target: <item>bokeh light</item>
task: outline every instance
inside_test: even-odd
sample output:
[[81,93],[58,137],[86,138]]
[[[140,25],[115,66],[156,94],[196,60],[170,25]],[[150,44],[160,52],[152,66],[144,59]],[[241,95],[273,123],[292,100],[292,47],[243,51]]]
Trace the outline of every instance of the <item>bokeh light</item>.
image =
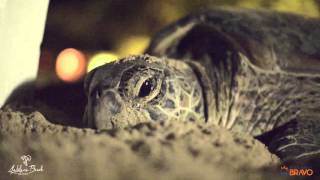
[[118,51],[121,56],[135,55],[143,53],[147,47],[149,43],[150,39],[148,36],[131,36],[127,38],[122,42],[121,41],[119,48],[118,46]]
[[254,9],[261,8],[266,8],[275,10],[279,11],[295,13],[300,14],[307,16],[314,17],[319,17],[320,15],[320,10],[317,4],[316,0],[279,0],[275,1],[259,0],[241,0],[236,3],[236,6],[248,8],[256,8]]
[[78,80],[85,74],[86,70],[86,62],[85,55],[80,51],[73,48],[67,48],[60,52],[57,58],[55,67],[57,75],[60,79],[66,82],[74,82]]
[[104,64],[112,62],[118,59],[119,57],[115,53],[107,52],[101,52],[96,54],[90,58],[87,70],[87,72],[89,72],[95,68],[99,66],[104,65]]
[[314,17],[319,17],[320,14],[319,9],[316,2],[312,0],[302,0],[304,1],[298,0],[278,0],[272,4],[272,9],[277,9],[275,10],[290,12],[294,13],[303,14],[307,16]]

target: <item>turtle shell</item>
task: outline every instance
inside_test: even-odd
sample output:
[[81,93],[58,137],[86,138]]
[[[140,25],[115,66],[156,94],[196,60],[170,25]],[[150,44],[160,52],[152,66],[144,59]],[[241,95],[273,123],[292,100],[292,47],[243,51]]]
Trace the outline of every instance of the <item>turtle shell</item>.
[[202,59],[200,57],[205,54],[214,55],[224,55],[222,53],[230,50],[240,52],[246,56],[253,65],[265,70],[277,71],[282,72],[298,74],[320,75],[320,20],[315,18],[308,18],[301,16],[291,14],[260,10],[260,11],[245,9],[238,10],[230,9],[217,9],[199,12],[188,16],[169,26],[154,37],[147,51],[148,54],[159,56],[164,56],[181,59],[191,54],[194,59]]

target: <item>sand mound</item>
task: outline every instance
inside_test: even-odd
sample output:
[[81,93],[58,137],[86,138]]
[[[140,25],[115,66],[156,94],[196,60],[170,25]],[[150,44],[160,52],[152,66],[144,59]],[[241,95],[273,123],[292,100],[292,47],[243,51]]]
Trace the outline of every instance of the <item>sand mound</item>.
[[[52,124],[39,112],[23,113],[7,108],[0,110],[0,132],[1,136],[0,153],[0,160],[1,166],[0,179],[15,179],[19,178],[28,179],[202,179],[268,179],[272,174],[273,178],[283,178],[277,165],[279,161],[276,157],[270,154],[264,145],[247,135],[238,133],[233,133],[212,125],[201,125],[190,122],[186,123],[180,122],[166,122],[141,124],[130,128],[100,132],[90,129],[81,129]],[[20,176],[8,173],[13,164],[22,164],[21,155],[30,155],[33,159],[28,163],[38,166],[43,165],[43,171],[24,176]]]

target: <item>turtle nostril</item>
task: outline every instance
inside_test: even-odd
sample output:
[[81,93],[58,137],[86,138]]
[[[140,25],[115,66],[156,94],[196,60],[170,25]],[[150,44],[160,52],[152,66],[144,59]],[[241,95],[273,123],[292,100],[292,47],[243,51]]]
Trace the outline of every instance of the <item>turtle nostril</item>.
[[109,110],[112,114],[116,114],[120,112],[121,110],[121,102],[116,98],[116,94],[114,92],[108,91],[108,93],[107,91],[103,97],[103,100],[105,105]]
[[101,97],[101,91],[99,90],[95,92],[95,98],[98,99]]

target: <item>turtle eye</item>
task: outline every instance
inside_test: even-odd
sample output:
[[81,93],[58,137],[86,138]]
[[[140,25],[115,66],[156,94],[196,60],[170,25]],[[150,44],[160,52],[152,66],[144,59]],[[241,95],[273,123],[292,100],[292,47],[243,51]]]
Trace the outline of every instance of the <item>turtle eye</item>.
[[140,88],[139,90],[138,97],[144,98],[143,97],[149,96],[154,89],[154,85],[155,81],[152,81],[154,80],[150,78],[148,79],[147,79],[142,83]]
[[136,89],[134,95],[135,93],[135,97],[141,98],[144,101],[148,102],[154,99],[160,93],[161,89],[161,79],[154,77],[151,77],[147,78],[141,78],[138,82],[135,88]]

